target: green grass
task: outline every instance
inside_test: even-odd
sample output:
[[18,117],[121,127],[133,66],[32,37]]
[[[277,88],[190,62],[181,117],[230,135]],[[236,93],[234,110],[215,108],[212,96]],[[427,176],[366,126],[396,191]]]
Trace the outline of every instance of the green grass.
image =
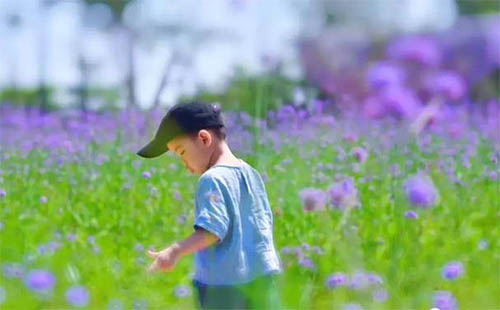
[[[310,255],[317,267],[316,271],[300,268],[294,255],[279,254],[286,271],[279,283],[284,305],[290,309],[340,309],[344,303],[359,303],[366,309],[431,309],[433,292],[446,289],[454,294],[460,309],[500,309],[500,275],[499,182],[482,176],[484,169],[499,169],[487,160],[493,148],[488,141],[482,141],[469,169],[465,169],[457,159],[457,170],[467,187],[456,186],[439,170],[433,168],[431,175],[440,193],[440,203],[431,209],[418,210],[419,220],[404,219],[404,212],[411,209],[401,186],[407,176],[422,168],[424,163],[439,160],[440,152],[424,154],[410,142],[408,155],[399,148],[382,151],[388,156],[387,161],[371,152],[368,161],[362,164],[358,173],[352,171],[353,158],[349,157],[343,162],[336,161],[335,146],[341,145],[347,152],[362,141],[353,143],[343,142],[321,148],[314,142],[300,146],[289,142],[278,153],[268,145],[260,146],[258,155],[243,158],[268,176],[266,186],[271,206],[274,212],[274,239],[278,251],[285,246],[299,246],[305,243],[323,248],[324,255]],[[131,152],[118,153],[112,146],[97,147],[96,152],[109,155],[110,160],[100,166],[90,162],[74,163],[44,168],[48,154],[35,151],[25,158],[15,155],[1,162],[2,180],[0,187],[6,190],[7,196],[0,199],[0,215],[3,228],[0,232],[0,264],[24,261],[25,255],[38,253],[38,247],[55,239],[55,232],[63,234],[62,245],[54,254],[36,255],[36,259],[26,266],[27,270],[41,268],[53,272],[57,278],[52,297],[43,301],[28,290],[22,281],[0,276],[6,297],[0,309],[59,309],[68,307],[63,293],[70,285],[81,284],[90,290],[90,309],[105,309],[110,299],[119,298],[129,310],[134,300],[146,300],[150,309],[191,309],[195,297],[179,298],[174,295],[174,288],[181,284],[191,287],[189,275],[193,270],[193,256],[180,261],[173,272],[150,276],[145,271],[152,259],[134,249],[137,243],[161,249],[188,236],[193,230],[194,194],[197,178],[186,173],[176,158],[165,156],[152,160],[142,160]],[[363,208],[344,213],[334,210],[316,213],[303,213],[298,194],[303,187],[329,188],[336,169],[353,177],[360,194]],[[343,288],[330,291],[325,285],[326,278],[334,272],[351,273],[358,269],[379,274],[390,297],[383,303],[372,302],[371,290],[357,292]],[[449,261],[461,261],[466,269],[464,275],[455,281],[444,280],[440,271]],[[392,163],[400,163],[402,177],[392,177],[388,168]],[[93,253],[88,236],[95,236],[100,253]],[[334,170],[321,170],[316,167],[319,162],[333,164]],[[187,222],[181,226],[176,220],[182,213],[187,215]],[[484,251],[477,247],[481,240],[489,241],[489,246]],[[142,172],[155,170],[151,179],[142,178]],[[74,243],[65,239],[66,234],[77,234]],[[376,177],[369,182],[359,182],[366,175]],[[406,170],[405,161],[412,158],[414,165]],[[285,159],[291,159],[290,165],[283,168],[280,163]],[[181,193],[183,201],[174,199],[175,190]],[[313,179],[319,173],[325,174],[326,180]],[[40,203],[40,196],[48,197],[48,203]],[[157,188],[157,195],[150,195],[151,187]],[[178,170],[170,169],[172,163]]]

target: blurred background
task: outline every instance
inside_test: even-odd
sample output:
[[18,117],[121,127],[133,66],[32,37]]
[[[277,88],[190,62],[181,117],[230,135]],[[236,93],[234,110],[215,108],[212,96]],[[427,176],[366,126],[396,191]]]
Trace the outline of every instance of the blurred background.
[[[452,69],[467,90],[474,93],[470,100],[484,99],[498,95],[499,35],[498,2],[488,0],[418,0],[375,0],[371,1],[293,0],[288,1],[230,0],[201,1],[121,0],[74,0],[2,0],[0,4],[0,101],[4,104],[39,107],[43,110],[66,108],[92,110],[137,107],[147,109],[157,106],[169,106],[183,98],[200,98],[219,101],[227,107],[242,106],[250,112],[255,112],[255,86],[262,87],[270,99],[269,108],[292,102],[304,102],[323,95],[337,101],[355,100],[347,106],[360,106],[368,91],[368,71],[373,64],[385,59],[406,59],[430,68],[419,68],[421,73],[439,69]],[[407,41],[390,55],[385,50],[386,45],[397,45],[395,39],[417,33],[426,37]],[[395,74],[386,68],[383,74]]]
[[144,272],[151,261],[145,250],[160,249],[193,233],[195,177],[186,173],[179,158],[169,153],[151,161],[140,158],[135,153],[150,139],[168,108],[179,101],[198,100],[216,102],[223,107],[231,150],[262,173],[273,214],[275,243],[284,272],[279,288],[288,309],[384,310],[389,309],[500,309],[500,211],[500,4],[491,0],[0,0],[0,266],[0,309],[59,309],[70,306],[98,309],[192,309],[195,302],[191,285],[192,257],[184,259],[169,276],[151,277]]

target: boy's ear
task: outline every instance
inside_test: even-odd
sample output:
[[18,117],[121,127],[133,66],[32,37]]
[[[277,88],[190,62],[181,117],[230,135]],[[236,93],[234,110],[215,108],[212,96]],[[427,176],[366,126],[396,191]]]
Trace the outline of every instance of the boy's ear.
[[213,142],[213,139],[209,131],[208,131],[204,129],[200,131],[199,134],[201,138],[203,143],[205,144]]

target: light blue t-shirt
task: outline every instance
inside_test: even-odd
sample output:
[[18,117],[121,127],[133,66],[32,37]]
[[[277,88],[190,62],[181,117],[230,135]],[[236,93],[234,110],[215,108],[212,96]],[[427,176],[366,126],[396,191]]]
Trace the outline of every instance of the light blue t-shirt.
[[240,166],[214,165],[199,177],[195,200],[195,215],[194,228],[200,227],[218,236],[220,240],[211,246],[195,253],[195,271],[193,279],[208,285],[225,285],[247,283],[259,276],[271,273],[282,273],[281,263],[273,242],[273,215],[269,205],[264,183],[258,171],[242,160]]

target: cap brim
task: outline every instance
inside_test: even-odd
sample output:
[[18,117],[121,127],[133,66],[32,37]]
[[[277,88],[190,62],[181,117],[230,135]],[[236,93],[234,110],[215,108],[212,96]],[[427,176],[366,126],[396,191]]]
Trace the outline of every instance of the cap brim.
[[168,150],[167,146],[163,143],[157,140],[153,140],[148,144],[136,153],[138,155],[145,158],[152,158],[157,157],[167,152]]

